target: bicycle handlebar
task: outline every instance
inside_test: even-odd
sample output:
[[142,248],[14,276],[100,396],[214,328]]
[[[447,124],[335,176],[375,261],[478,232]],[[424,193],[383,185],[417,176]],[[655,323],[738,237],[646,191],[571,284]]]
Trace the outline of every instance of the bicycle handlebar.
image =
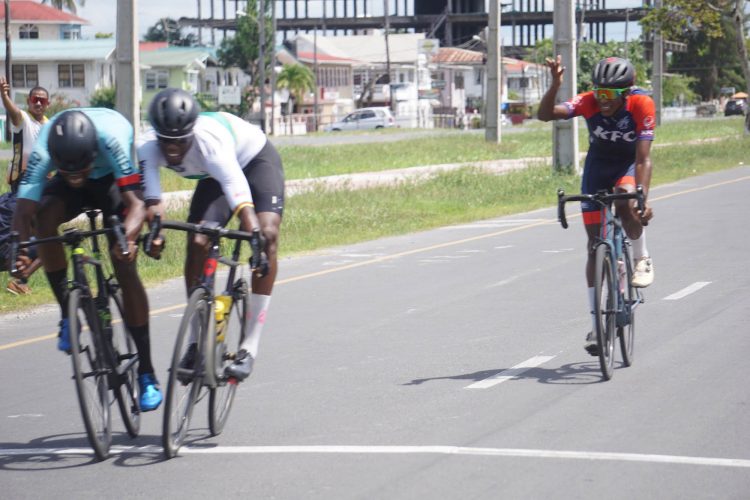
[[86,231],[73,228],[67,229],[61,235],[50,237],[23,241],[19,241],[20,236],[17,231],[11,231],[10,273],[15,274],[18,270],[16,264],[19,250],[33,246],[46,243],[59,242],[70,246],[79,244],[84,239],[112,232],[116,238],[116,242],[124,255],[129,255],[128,247],[124,233],[123,224],[116,215],[112,215],[109,220],[112,227],[108,227]]
[[251,233],[243,231],[229,229],[219,226],[211,226],[207,225],[167,220],[160,223],[162,228],[173,229],[206,235],[217,240],[223,238],[246,241],[250,244],[252,254],[249,260],[249,264],[252,270],[256,271],[259,277],[265,276],[269,270],[269,265],[267,256],[264,251],[265,242],[259,230],[255,230]]
[[642,213],[644,209],[644,202],[643,187],[638,185],[635,192],[627,193],[610,193],[606,191],[600,191],[594,194],[587,194],[565,195],[564,190],[558,189],[558,220],[563,228],[567,229],[568,225],[565,213],[565,203],[572,201],[590,201],[603,206],[609,205],[613,201],[635,199],[637,202],[639,212]]

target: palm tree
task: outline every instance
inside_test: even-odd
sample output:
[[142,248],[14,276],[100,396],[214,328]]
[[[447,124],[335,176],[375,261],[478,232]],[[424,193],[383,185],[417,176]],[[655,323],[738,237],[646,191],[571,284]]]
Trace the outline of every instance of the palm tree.
[[[277,78],[277,87],[283,89],[288,89],[295,102],[299,104],[303,102],[304,92],[315,91],[315,78],[313,72],[308,68],[300,64],[285,64]],[[292,110],[291,99],[288,103],[288,110],[290,115]]]
[[85,3],[85,0],[42,0],[41,3],[44,4],[49,3],[53,7],[59,10],[65,9],[75,14],[77,11],[77,3],[84,7]]

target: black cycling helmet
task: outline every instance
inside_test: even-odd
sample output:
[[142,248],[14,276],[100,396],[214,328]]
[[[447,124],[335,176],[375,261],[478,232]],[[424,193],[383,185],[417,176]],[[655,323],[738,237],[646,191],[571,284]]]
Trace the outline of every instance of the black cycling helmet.
[[55,168],[64,172],[74,172],[88,168],[97,156],[98,150],[97,130],[87,114],[77,110],[69,110],[63,112],[53,120],[50,126],[50,131],[47,142],[48,150]]
[[166,138],[179,138],[189,136],[197,119],[200,109],[198,104],[192,96],[184,90],[173,88],[167,88],[155,95],[149,106],[149,120],[157,135]]
[[592,73],[592,79],[594,86],[605,88],[625,88],[633,86],[635,81],[635,70],[631,62],[626,59],[615,57],[609,57],[598,62]]

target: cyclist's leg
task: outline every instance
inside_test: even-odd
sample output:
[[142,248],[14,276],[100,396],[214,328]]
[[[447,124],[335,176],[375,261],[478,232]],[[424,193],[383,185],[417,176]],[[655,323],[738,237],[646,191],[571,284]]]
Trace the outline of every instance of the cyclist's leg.
[[[74,190],[67,185],[61,176],[56,175],[48,183],[44,190],[36,216],[36,233],[39,238],[53,237],[58,235],[58,227],[81,213],[84,201],[88,194],[86,189]],[[68,290],[67,261],[62,243],[48,243],[38,245],[38,253],[48,281],[61,311],[61,318],[58,345],[58,349],[66,352],[70,350],[67,298]]]
[[[199,181],[191,201],[188,218],[188,222],[193,223],[213,222],[225,227],[232,215],[232,211],[225,197],[220,184],[214,178],[207,178]],[[187,233],[187,254],[185,264],[185,277],[186,289],[189,295],[191,289],[198,284],[209,249],[209,239],[203,235]]]
[[[591,331],[587,336],[585,347],[589,350],[589,346],[596,345],[594,305],[595,298],[594,289],[595,261],[595,251],[594,244],[600,232],[601,217],[600,208],[593,203],[581,202],[582,217],[587,236],[587,258],[585,272],[587,287],[587,293],[591,322]],[[581,189],[582,194],[595,194],[598,190],[610,188],[607,179],[597,174],[597,170],[591,166],[592,160],[587,157],[582,178]]]
[[252,369],[253,360],[258,356],[260,339],[266,319],[275,280],[278,270],[278,261],[277,252],[284,205],[284,173],[280,156],[271,143],[267,142],[259,154],[245,167],[244,171],[252,192],[255,208],[266,243],[265,249],[269,265],[268,273],[263,277],[252,276],[252,291],[250,299],[249,315],[245,324],[244,339],[240,347],[238,362],[228,368],[228,373],[241,378],[248,377]]
[[[130,262],[123,262],[112,256],[111,260],[117,280],[122,290],[124,322],[135,344],[138,354],[139,361],[138,368],[139,383],[141,392],[140,401],[142,411],[150,411],[156,409],[162,401],[162,396],[159,390],[154,368],[152,362],[150,344],[149,307],[147,295],[144,287],[137,272],[136,261]],[[119,189],[110,175],[92,182],[97,186],[97,195],[94,207],[102,210],[105,226],[109,226],[109,219],[111,215],[116,215],[123,221],[125,208]],[[112,235],[108,235],[111,255],[114,250],[115,241]]]
[[[646,229],[642,224],[637,212],[637,204],[635,200],[617,202],[617,212],[620,216],[626,233],[631,241],[635,271],[632,282],[636,286],[644,287],[650,285],[654,278],[653,263],[646,245]],[[633,163],[625,174],[616,181],[616,192],[635,192],[635,166]]]

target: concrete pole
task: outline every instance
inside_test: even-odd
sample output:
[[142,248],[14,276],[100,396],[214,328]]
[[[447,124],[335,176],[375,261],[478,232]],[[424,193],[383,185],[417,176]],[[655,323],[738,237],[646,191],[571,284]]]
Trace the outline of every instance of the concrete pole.
[[116,93],[115,108],[129,120],[133,126],[136,140],[140,129],[140,78],[138,45],[137,0],[117,0],[116,29]]
[[[664,52],[663,45],[663,37],[660,31],[654,31],[653,42],[653,73],[652,77],[653,95],[656,111],[656,125],[661,125],[662,107],[662,92],[663,70],[663,56]],[[662,7],[662,0],[655,0],[654,8],[658,9]]]
[[500,111],[501,97],[501,58],[499,28],[501,20],[500,13],[499,0],[490,0],[487,48],[487,91],[485,137],[487,142],[501,143]]
[[259,74],[260,96],[260,124],[261,128],[265,133],[266,129],[266,96],[265,83],[266,77],[265,66],[266,52],[265,48],[266,42],[266,36],[265,32],[266,22],[266,17],[265,0],[259,0],[259,11],[258,15],[259,31]]
[[[574,0],[560,0],[555,2],[553,16],[554,35],[553,39],[554,53],[561,56],[565,70],[563,83],[557,95],[556,103],[564,102],[577,94],[577,46],[575,32],[575,9]],[[575,173],[580,173],[578,158],[578,128],[576,119],[560,120],[553,122],[553,169],[558,170],[570,167]]]

